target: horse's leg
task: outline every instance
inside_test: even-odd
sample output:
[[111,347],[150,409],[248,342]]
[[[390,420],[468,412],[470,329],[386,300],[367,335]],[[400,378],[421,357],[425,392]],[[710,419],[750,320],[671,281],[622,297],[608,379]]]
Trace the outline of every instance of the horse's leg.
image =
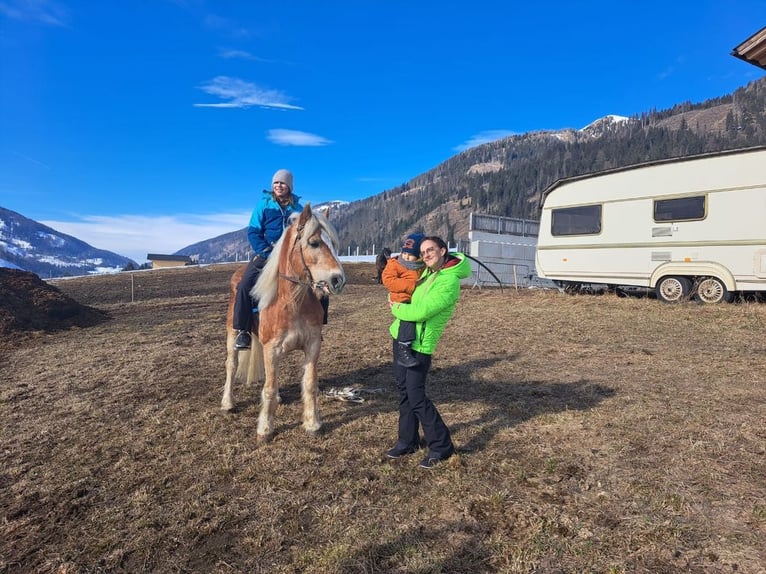
[[234,346],[234,342],[236,338],[236,332],[232,329],[228,329],[227,340],[226,379],[221,405],[221,409],[228,411],[234,408],[235,404],[233,397],[233,383],[239,366],[238,361],[238,351]]
[[251,348],[248,353],[249,359],[246,377],[246,382],[248,386],[263,379],[263,350],[261,344],[254,333],[251,337]]
[[307,432],[314,433],[320,430],[322,424],[318,410],[318,379],[317,366],[321,345],[321,327],[305,349],[302,385],[303,415],[303,427]]
[[274,427],[274,417],[278,403],[278,385],[277,380],[279,360],[278,351],[273,344],[268,344],[263,347],[264,355],[264,363],[265,379],[262,391],[262,399],[257,428],[257,440],[260,442],[266,442],[272,439]]
[[234,408],[235,404],[233,397],[233,384],[236,378],[238,378],[241,365],[239,360],[238,351],[234,346],[236,336],[236,332],[233,328],[233,319],[236,295],[237,289],[242,276],[247,266],[242,264],[234,273],[230,279],[229,284],[229,299],[227,308],[226,321],[227,341],[226,346],[227,350],[226,367],[226,380],[220,409],[228,411]]
[[263,348],[259,339],[259,318],[258,314],[253,314],[253,320],[251,332],[251,349],[246,378],[248,386],[257,381],[262,381],[264,377],[263,368]]
[[[249,360],[247,374],[247,382],[248,386],[256,382],[262,382],[265,380],[264,361],[264,355],[263,348],[260,342],[254,334],[252,338],[251,350],[249,353]],[[277,393],[277,402],[281,404],[281,397],[279,393]]]

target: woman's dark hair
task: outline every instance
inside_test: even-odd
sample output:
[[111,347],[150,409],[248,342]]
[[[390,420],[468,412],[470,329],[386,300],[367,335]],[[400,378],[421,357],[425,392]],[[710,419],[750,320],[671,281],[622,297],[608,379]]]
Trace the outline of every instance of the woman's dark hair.
[[435,243],[439,248],[442,248],[448,251],[448,246],[440,237],[436,236],[426,236],[421,240],[421,244],[426,241],[430,241]]

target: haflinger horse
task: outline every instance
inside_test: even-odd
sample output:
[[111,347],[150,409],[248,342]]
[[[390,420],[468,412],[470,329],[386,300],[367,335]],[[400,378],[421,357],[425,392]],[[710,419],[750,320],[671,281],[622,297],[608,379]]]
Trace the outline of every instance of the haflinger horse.
[[232,393],[232,383],[246,372],[248,383],[263,380],[262,400],[257,429],[258,442],[270,441],[274,432],[274,417],[279,400],[278,371],[280,359],[289,352],[301,349],[304,353],[302,385],[303,427],[307,432],[316,433],[322,427],[318,409],[318,383],[317,366],[321,347],[324,312],[319,297],[342,292],[346,282],[345,274],[338,256],[339,243],[337,233],[324,214],[313,212],[309,203],[302,212],[292,216],[291,222],[275,245],[250,295],[258,302],[259,314],[254,316],[251,351],[237,350],[234,345],[236,335],[232,320],[236,289],[246,266],[239,268],[230,279],[230,298],[227,316],[227,345],[226,378],[221,408],[229,412],[235,405]]

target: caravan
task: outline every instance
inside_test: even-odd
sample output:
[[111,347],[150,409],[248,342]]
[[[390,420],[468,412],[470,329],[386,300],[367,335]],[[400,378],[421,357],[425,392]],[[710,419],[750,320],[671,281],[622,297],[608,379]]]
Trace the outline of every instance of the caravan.
[[674,302],[692,298],[707,303],[733,300],[735,292],[766,292],[766,146],[652,162],[558,181],[544,192],[536,257],[537,272],[540,277],[551,279],[565,289],[575,291],[594,284],[602,284],[612,288],[627,286],[653,289],[660,300]]

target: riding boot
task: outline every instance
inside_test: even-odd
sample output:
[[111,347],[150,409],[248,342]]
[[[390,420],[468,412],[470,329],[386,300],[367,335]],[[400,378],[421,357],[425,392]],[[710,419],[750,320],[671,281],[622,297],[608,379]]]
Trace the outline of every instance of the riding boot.
[[245,330],[240,330],[237,335],[234,345],[235,349],[249,349],[251,346],[251,336],[249,332]]
[[[249,349],[252,343],[250,331],[248,330],[239,330],[235,343],[235,349]],[[257,301],[253,301],[253,305],[251,319],[251,328],[253,333],[258,333],[259,325],[259,311],[257,305]]]

